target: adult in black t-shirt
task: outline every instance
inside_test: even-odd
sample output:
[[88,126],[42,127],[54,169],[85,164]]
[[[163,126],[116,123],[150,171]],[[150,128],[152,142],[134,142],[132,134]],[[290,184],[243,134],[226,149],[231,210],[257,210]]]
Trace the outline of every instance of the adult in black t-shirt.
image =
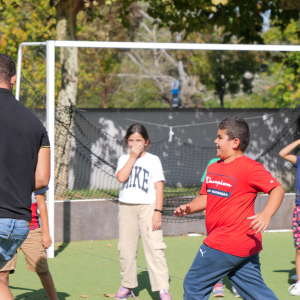
[[[16,80],[16,70],[14,61],[8,55],[0,54],[0,269],[13,257],[17,248],[19,248],[28,235],[31,216],[31,195],[34,190],[41,189],[47,186],[50,178],[50,147],[47,132],[44,126],[38,118],[29,110],[18,101],[15,98],[11,92]],[[0,300],[9,300],[13,299],[12,295],[7,285],[0,280]]]

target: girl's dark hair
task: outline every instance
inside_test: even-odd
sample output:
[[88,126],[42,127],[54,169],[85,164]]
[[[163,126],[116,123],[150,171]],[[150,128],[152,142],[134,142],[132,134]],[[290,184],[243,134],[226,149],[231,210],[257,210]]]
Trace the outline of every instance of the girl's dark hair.
[[228,137],[229,140],[234,140],[232,139],[238,138],[240,141],[239,149],[244,152],[246,149],[250,141],[250,131],[248,125],[244,119],[243,118],[235,117],[229,117],[225,119],[219,124],[219,129],[222,130],[226,130]]
[[145,141],[149,140],[149,144],[147,145],[150,145],[150,141],[151,142],[146,129],[143,125],[139,124],[132,124],[128,129],[125,136],[125,141],[127,145],[127,139],[133,134],[137,132],[142,136]]

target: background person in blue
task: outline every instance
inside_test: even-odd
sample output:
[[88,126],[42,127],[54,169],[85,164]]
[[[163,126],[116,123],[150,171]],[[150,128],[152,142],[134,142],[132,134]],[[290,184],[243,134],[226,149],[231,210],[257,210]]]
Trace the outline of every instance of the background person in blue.
[[[213,297],[224,297],[225,295],[224,290],[223,277],[213,288]],[[208,167],[215,162],[220,160],[220,158],[212,158],[208,163],[201,179],[201,183],[202,183],[206,180],[205,179],[207,172]],[[233,285],[232,287],[232,291],[235,297],[240,298],[240,296],[237,291],[234,287]],[[205,215],[205,210],[204,213]]]

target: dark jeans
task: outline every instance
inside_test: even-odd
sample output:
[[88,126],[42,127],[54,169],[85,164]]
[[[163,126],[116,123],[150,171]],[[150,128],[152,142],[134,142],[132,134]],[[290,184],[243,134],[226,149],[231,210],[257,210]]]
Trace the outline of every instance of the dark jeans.
[[272,291],[272,290],[267,287],[262,278],[260,270],[259,255],[257,254],[247,257],[240,257],[231,255],[209,247],[203,243],[200,248],[191,267],[186,276],[184,282],[184,300],[207,300],[209,297],[213,287],[220,279],[227,275],[234,286],[242,298],[246,300],[279,300]]

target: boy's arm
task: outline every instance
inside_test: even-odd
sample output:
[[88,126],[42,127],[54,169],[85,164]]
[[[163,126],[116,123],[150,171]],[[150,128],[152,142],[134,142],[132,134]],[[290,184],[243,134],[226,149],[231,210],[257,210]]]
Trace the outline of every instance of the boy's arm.
[[260,213],[251,217],[248,217],[248,219],[253,219],[252,224],[251,222],[250,226],[254,232],[256,230],[255,234],[256,233],[261,232],[264,232],[267,228],[270,222],[271,217],[274,215],[279,208],[282,202],[284,195],[284,191],[282,187],[281,186],[277,186],[270,191],[269,194],[270,195],[267,203],[263,211]]
[[[163,209],[163,191],[164,183],[163,181],[159,181],[154,183],[154,187],[156,192],[156,209],[162,211]],[[152,220],[152,228],[154,231],[159,229],[161,227],[162,221],[162,213],[158,211],[155,211]]]
[[300,145],[300,139],[290,144],[284,148],[279,152],[279,155],[284,159],[292,163],[292,164],[296,164],[297,160],[297,156],[295,155],[290,154],[290,152],[296,148],[296,147]]
[[179,206],[174,212],[174,217],[178,217],[183,216],[201,211],[206,209],[207,199],[207,195],[199,195],[199,196],[194,199],[194,200],[187,204]]
[[36,165],[35,178],[35,190],[39,190],[44,188],[48,186],[49,181],[50,177],[50,148],[41,148],[38,153],[37,166]]
[[43,193],[44,194],[36,195],[36,199],[40,214],[42,225],[43,234],[42,235],[42,243],[45,249],[48,249],[52,243],[52,241],[49,230],[48,217],[47,211],[47,207],[45,201],[45,194]]

